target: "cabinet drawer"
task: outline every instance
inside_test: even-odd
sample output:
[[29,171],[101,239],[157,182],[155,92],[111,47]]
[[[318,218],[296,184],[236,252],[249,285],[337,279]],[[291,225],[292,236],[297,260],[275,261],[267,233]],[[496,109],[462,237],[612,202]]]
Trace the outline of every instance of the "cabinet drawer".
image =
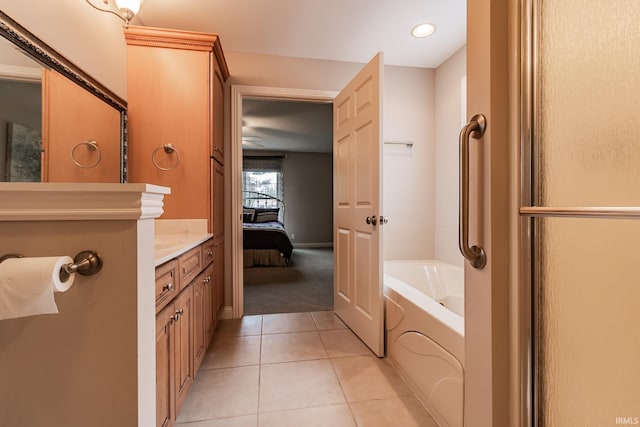
[[163,307],[177,295],[179,288],[179,284],[178,264],[177,260],[172,260],[157,267],[155,271],[155,290],[156,312],[160,311]]
[[211,263],[214,259],[214,247],[215,249],[214,241],[215,240],[211,239],[206,242],[202,244],[202,252],[203,266],[205,267]]
[[180,283],[185,284],[185,286],[194,278],[199,274],[203,267],[202,258],[202,250],[200,245],[182,254],[178,259],[180,271]]

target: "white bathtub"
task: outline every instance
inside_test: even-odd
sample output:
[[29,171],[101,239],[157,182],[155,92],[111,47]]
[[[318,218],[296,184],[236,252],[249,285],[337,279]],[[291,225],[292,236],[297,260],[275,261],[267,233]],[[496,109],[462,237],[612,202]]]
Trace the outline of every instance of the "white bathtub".
[[443,426],[463,426],[464,345],[464,273],[462,268],[434,260],[411,260],[407,261],[385,261],[384,268],[386,350],[389,361],[397,369],[438,423]]

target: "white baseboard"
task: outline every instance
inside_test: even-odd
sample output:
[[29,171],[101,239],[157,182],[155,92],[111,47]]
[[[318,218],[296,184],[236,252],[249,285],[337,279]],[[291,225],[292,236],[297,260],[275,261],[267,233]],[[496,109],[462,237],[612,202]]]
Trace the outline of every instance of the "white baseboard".
[[323,242],[319,243],[294,243],[293,246],[295,248],[302,248],[300,249],[309,248],[333,248],[333,242],[327,242],[321,243]]

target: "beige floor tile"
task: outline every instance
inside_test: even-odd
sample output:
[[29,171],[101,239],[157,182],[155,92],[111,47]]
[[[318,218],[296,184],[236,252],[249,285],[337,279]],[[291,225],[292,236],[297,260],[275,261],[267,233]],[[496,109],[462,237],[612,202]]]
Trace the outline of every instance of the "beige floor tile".
[[232,417],[236,416],[256,414],[258,405],[259,373],[259,366],[249,366],[236,368],[205,370],[199,371],[186,399],[181,411],[178,416],[177,422],[198,421]]
[[262,333],[262,315],[252,315],[250,316],[245,316],[240,319],[225,319],[221,320],[215,332],[215,336],[220,337],[259,335]]
[[358,356],[356,357],[350,357],[331,359],[341,385],[348,402],[388,398],[412,394],[400,376],[396,372],[387,362],[374,356]]
[[339,317],[337,317],[333,311],[322,311],[318,312],[312,312],[311,314],[314,321],[318,330],[346,329],[346,326]]
[[258,419],[257,415],[249,415],[247,416],[236,417],[228,418],[202,421],[198,422],[188,423],[181,423],[175,424],[175,427],[258,427]]
[[347,404],[337,405],[309,408],[279,412],[259,414],[259,427],[298,427],[302,426],[307,427],[356,427],[355,421]]
[[263,315],[263,334],[272,334],[292,332],[315,331],[316,327],[312,317],[310,313],[285,313],[281,314],[271,314]]
[[260,356],[261,336],[241,336],[239,337],[216,337],[213,341],[205,356],[200,369],[211,369],[258,365],[260,362]]
[[342,404],[346,402],[339,384],[329,360],[319,360],[263,365],[260,374],[260,395],[259,412],[262,413],[331,405]]
[[391,426],[414,427],[438,427],[438,425],[421,404],[414,396],[399,397],[377,400],[373,400],[350,403],[351,410],[359,427],[387,427]]
[[318,332],[304,332],[264,335],[262,337],[261,362],[263,364],[298,361],[328,358],[328,356]]
[[325,347],[325,349],[330,358],[366,355],[374,355],[363,342],[349,329],[341,329],[339,330],[332,330],[320,331],[319,333]]

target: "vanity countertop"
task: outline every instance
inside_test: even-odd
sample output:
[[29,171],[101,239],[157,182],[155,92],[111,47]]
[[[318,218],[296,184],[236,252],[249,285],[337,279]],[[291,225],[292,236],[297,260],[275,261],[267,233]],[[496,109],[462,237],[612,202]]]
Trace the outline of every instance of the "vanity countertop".
[[207,220],[156,220],[155,225],[155,238],[154,242],[155,262],[156,267],[180,255],[213,237],[213,234],[207,232]]
[[213,234],[207,233],[187,233],[183,234],[176,234],[156,235],[154,243],[155,261],[155,265],[156,267],[176,257],[206,241],[213,236]]

